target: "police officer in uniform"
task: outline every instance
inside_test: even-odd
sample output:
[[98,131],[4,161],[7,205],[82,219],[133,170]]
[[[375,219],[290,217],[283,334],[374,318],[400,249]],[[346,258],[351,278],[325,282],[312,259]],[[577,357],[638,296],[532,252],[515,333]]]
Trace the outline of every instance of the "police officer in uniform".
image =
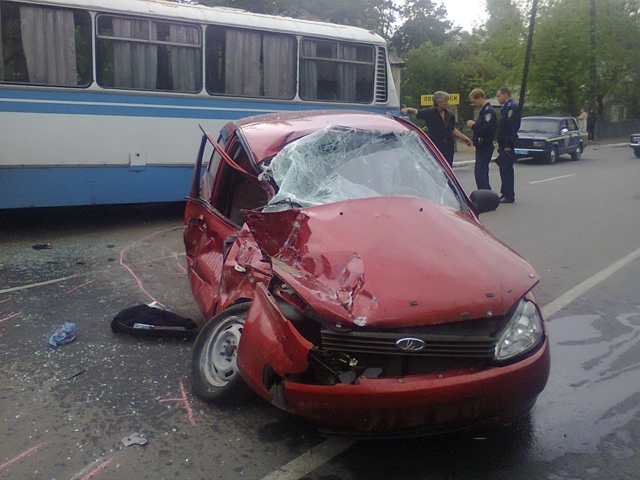
[[474,106],[481,109],[476,121],[470,120],[467,121],[467,126],[471,128],[473,132],[473,144],[476,148],[475,155],[475,163],[474,172],[477,188],[491,190],[489,179],[489,166],[494,149],[493,141],[496,128],[497,120],[496,114],[493,108],[487,99],[483,90],[477,88],[472,90],[469,95],[469,99]]
[[500,117],[496,131],[496,138],[498,142],[498,157],[496,160],[500,170],[501,182],[502,180],[500,203],[515,203],[514,178],[514,171],[513,166],[516,160],[514,149],[517,138],[517,133],[520,127],[521,117],[519,108],[511,98],[510,92],[508,88],[504,86],[498,89],[496,96],[499,102],[502,106]]

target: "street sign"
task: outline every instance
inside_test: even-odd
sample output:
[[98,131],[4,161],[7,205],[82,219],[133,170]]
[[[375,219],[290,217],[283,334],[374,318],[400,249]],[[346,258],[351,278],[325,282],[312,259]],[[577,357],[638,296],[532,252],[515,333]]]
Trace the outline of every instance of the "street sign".
[[[421,95],[421,106],[433,106],[433,95]],[[460,94],[455,93],[457,94],[449,94],[449,105],[459,105],[460,103]]]

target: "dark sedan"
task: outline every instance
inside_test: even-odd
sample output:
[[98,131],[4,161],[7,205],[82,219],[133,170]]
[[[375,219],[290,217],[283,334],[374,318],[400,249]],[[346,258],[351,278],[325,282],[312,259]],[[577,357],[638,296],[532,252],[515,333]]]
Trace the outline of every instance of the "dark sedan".
[[515,150],[516,155],[520,158],[532,158],[551,164],[555,163],[560,156],[566,154],[570,155],[572,160],[578,160],[587,144],[588,140],[588,133],[579,130],[576,120],[569,116],[532,116],[522,118],[520,130],[518,132],[518,139]]
[[635,133],[637,134],[632,134],[630,137],[630,141],[629,145],[633,150],[636,157],[640,158],[640,133]]

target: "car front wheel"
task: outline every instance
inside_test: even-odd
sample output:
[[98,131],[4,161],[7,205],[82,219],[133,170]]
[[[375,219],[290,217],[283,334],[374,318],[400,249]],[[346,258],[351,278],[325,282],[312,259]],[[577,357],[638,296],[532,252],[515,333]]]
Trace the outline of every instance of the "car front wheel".
[[559,157],[558,147],[553,147],[549,154],[547,156],[547,163],[550,164],[554,164],[557,160]]
[[243,395],[248,389],[238,371],[237,364],[237,352],[248,309],[249,303],[232,306],[219,313],[208,322],[199,334],[194,344],[191,368],[191,382],[194,393],[205,400],[212,401],[226,401],[235,399]]
[[583,151],[583,145],[584,144],[580,143],[574,152],[571,153],[571,158],[574,162],[575,161],[579,160]]

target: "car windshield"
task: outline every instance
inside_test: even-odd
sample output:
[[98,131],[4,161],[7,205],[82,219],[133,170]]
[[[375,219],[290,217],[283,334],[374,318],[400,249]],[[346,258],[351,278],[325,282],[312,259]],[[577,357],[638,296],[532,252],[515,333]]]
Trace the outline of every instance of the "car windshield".
[[376,131],[364,130],[335,126],[331,126],[302,138],[288,145],[274,157],[261,175],[261,180],[270,180],[278,186],[278,192],[263,210],[271,211],[325,204],[346,200],[380,196],[415,196],[460,209],[461,201],[447,174],[416,132]]
[[550,120],[530,118],[523,118],[521,121],[521,126],[519,132],[530,133],[558,133],[558,122],[554,120]]

